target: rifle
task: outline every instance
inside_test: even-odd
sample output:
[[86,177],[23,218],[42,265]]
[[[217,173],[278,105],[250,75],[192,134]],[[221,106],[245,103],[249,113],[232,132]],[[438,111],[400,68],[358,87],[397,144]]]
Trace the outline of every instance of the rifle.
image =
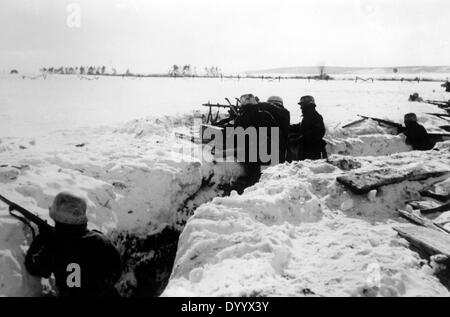
[[[382,124],[397,128],[397,132],[398,134],[403,132],[405,128],[400,124],[398,123],[382,119],[369,117],[360,115],[357,115],[365,119],[370,119]],[[446,133],[430,133],[429,131],[428,135],[434,142],[438,142],[445,141],[450,139],[450,134]],[[442,126],[439,128],[444,128],[445,130],[446,126]]]
[[[0,200],[9,206],[9,211],[10,215],[16,218],[25,224],[30,227],[31,231],[32,231],[33,239],[35,238],[35,231],[31,223],[34,223],[38,228],[40,233],[45,233],[53,235],[54,231],[54,227],[49,224],[45,220],[41,218],[36,214],[31,212],[11,201],[4,197],[5,196],[0,195]],[[21,214],[22,216],[18,215],[15,211]]]
[[402,124],[401,124],[394,122],[382,119],[370,117],[365,116],[361,115],[357,115],[360,117],[366,119],[370,119],[382,124],[397,128],[397,129],[401,129],[403,128]]

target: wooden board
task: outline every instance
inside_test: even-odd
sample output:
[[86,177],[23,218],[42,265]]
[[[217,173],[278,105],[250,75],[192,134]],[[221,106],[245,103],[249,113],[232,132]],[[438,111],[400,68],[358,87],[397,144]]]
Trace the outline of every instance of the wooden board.
[[439,225],[428,219],[423,217],[420,215],[404,210],[400,209],[396,210],[399,212],[401,216],[413,223],[422,226],[430,228],[435,230],[442,231],[444,230],[439,226]]
[[432,115],[440,117],[450,117],[450,116],[449,114],[435,113],[427,113],[425,114]]
[[350,189],[357,194],[363,194],[383,186],[398,183],[405,181],[422,180],[434,177],[440,177],[450,172],[450,171],[438,171],[434,172],[416,171],[404,171],[386,168],[387,169],[383,169],[365,172],[352,172],[346,175],[337,177],[337,181]]
[[446,131],[450,132],[450,125],[445,125],[444,126],[440,126],[438,127]]
[[420,195],[424,197],[428,197],[434,199],[443,203],[448,202],[446,201],[450,200],[450,194],[445,195],[437,194],[429,190],[423,190],[425,191],[420,191]]
[[423,227],[412,225],[407,226],[395,227],[393,229],[398,232],[398,234],[407,240],[412,245],[418,249],[425,252],[429,255],[442,254],[450,257],[450,235],[430,228]]
[[409,201],[405,203],[410,206],[414,209],[424,210],[429,209],[435,208],[440,206],[441,205],[436,202],[431,200],[425,200],[421,201],[415,200],[413,201]]
[[439,212],[443,212],[450,211],[450,203],[448,203],[432,208],[426,209],[422,209],[421,212],[425,214],[427,214]]

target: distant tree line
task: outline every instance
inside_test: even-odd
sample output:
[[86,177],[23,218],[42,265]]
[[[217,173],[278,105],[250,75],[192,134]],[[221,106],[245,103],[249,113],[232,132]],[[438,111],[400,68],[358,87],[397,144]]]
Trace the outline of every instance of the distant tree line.
[[[114,68],[107,69],[107,67],[103,65],[104,66],[84,66],[68,67],[64,66],[54,67],[55,66],[41,68],[39,72],[46,74],[76,75],[94,75],[99,76],[103,75],[110,76],[131,76],[142,77],[151,75],[136,74],[132,73],[128,68],[124,73],[120,73]],[[195,77],[199,76],[204,77],[222,77],[222,70],[217,66],[205,67],[203,72],[199,74],[196,68],[189,64],[187,65],[180,65],[174,64],[170,69],[166,75],[152,75],[155,76],[161,76],[182,77]]]
[[196,68],[191,66],[190,64],[186,65],[180,65],[174,64],[168,72],[168,75],[174,77],[194,77],[199,76],[214,77],[218,77],[222,76],[222,72],[220,68],[216,66],[205,67],[204,69],[204,73],[202,74],[198,74]]
[[[114,68],[107,70],[106,66],[90,66],[68,67],[61,66],[59,67],[45,67],[40,69],[41,72],[49,74],[53,74],[84,75],[118,75],[117,70]],[[128,68],[124,74],[125,75],[133,75]]]

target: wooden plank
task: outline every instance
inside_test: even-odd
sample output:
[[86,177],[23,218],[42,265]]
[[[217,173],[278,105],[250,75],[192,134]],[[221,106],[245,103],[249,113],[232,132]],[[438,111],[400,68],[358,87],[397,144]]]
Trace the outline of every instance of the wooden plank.
[[398,234],[407,240],[413,246],[429,255],[442,254],[450,258],[450,235],[444,233],[433,229],[417,226],[412,225],[408,226],[394,227],[393,229],[398,232]]
[[439,204],[434,201],[426,200],[428,201],[410,201],[406,203],[414,209],[418,209],[423,214],[429,214],[438,212],[442,212],[449,211],[450,209],[450,203],[444,204]]
[[405,171],[386,168],[385,169],[363,172],[350,172],[349,174],[337,177],[336,180],[340,183],[347,187],[357,194],[363,194],[383,186],[398,183],[405,181],[414,181],[443,176],[444,175],[450,172],[450,171],[439,171],[431,172],[412,170],[414,171]]
[[428,197],[434,199],[443,203],[448,202],[446,201],[450,200],[450,194],[445,195],[439,194],[437,194],[429,190],[425,190],[419,192],[421,196],[426,197]]
[[432,115],[440,117],[450,117],[450,116],[449,114],[437,113],[427,113],[425,114]]
[[405,210],[400,209],[396,210],[399,212],[401,216],[415,224],[426,227],[436,230],[440,230],[432,221],[421,216]]
[[446,233],[450,233],[449,231],[442,227],[442,225],[416,214],[405,210],[399,209],[397,209],[401,216],[405,218],[415,224],[426,227]]
[[415,200],[411,201],[407,201],[406,204],[410,206],[414,209],[424,210],[438,207],[441,205],[436,202],[431,200],[424,200],[422,201]]
[[421,210],[422,213],[427,214],[433,213],[440,212],[450,211],[450,203],[446,203],[448,204],[444,204],[437,207],[432,208],[424,209]]

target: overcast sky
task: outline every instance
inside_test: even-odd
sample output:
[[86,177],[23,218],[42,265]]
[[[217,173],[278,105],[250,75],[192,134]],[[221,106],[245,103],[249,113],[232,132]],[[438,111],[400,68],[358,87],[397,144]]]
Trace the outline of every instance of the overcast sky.
[[[38,70],[41,66],[60,65],[105,65],[122,69],[129,67],[132,71],[153,72],[166,72],[172,64],[191,64],[200,69],[208,65],[217,65],[227,72],[231,72],[289,66],[316,66],[323,63],[332,66],[398,66],[421,65],[450,65],[450,0],[444,0],[83,0],[75,1],[53,0],[0,0],[0,70],[15,68],[28,71]],[[76,9],[80,9],[80,24],[77,28]]]

